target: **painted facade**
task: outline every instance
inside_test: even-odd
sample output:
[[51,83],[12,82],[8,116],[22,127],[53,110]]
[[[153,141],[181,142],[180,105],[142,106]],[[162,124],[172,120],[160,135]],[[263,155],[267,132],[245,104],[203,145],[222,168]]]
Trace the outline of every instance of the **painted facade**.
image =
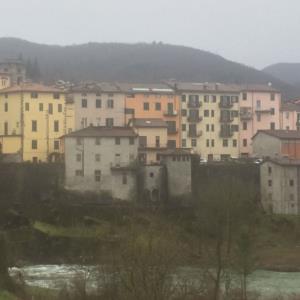
[[118,84],[121,90],[126,94],[125,101],[126,113],[125,111],[126,124],[133,119],[143,119],[152,118],[164,120],[168,126],[167,132],[168,136],[167,147],[172,148],[181,147],[181,140],[180,136],[181,130],[180,106],[179,97],[172,88],[164,84]]
[[65,94],[60,90],[42,85],[26,83],[18,86],[14,86],[0,91],[0,119],[1,121],[0,130],[2,154],[7,154],[20,153],[21,161],[42,162],[56,160],[61,152],[60,145],[60,137],[66,133],[65,102]]
[[87,83],[71,88],[68,93],[69,93],[68,97],[74,102],[75,129],[77,130],[88,127],[91,125],[98,126],[125,126],[125,94],[121,92],[117,85],[112,83],[93,83],[89,84]]
[[290,103],[283,103],[281,107],[281,111],[280,118],[281,129],[290,130],[300,130],[300,104],[294,103],[288,102]]

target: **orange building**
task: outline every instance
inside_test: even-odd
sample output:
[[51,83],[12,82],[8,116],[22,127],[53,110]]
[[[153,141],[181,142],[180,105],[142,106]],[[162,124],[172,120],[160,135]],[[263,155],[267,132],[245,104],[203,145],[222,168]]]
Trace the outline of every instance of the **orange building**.
[[128,124],[129,121],[133,119],[145,119],[149,118],[156,119],[163,119],[167,124],[168,129],[167,132],[167,148],[177,148],[182,147],[180,143],[181,139],[180,132],[181,127],[180,108],[179,96],[176,95],[175,91],[166,85],[162,84],[130,84],[124,83],[122,84],[118,84],[119,88],[126,94],[125,99],[125,124]]

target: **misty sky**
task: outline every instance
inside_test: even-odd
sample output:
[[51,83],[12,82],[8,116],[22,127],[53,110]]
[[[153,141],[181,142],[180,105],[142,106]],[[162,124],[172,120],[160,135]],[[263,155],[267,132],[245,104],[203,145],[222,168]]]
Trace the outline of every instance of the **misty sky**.
[[0,0],[1,6],[1,17],[0,36],[18,37],[35,42],[61,45],[85,43],[90,41],[103,42],[143,42],[162,41],[166,43],[190,46],[219,54],[229,59],[260,68],[278,62],[300,62],[300,0],[25,0]]

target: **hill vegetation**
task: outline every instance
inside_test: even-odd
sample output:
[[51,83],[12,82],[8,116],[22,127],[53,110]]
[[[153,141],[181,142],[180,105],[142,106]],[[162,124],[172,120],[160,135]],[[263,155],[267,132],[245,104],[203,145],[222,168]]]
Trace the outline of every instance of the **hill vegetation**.
[[256,83],[265,84],[272,82],[274,86],[282,90],[286,98],[294,98],[300,96],[300,90],[261,71],[227,60],[222,57],[202,50],[181,46],[169,45],[161,43],[148,44],[144,43],[132,44],[110,43],[91,43],[79,45],[61,46],[38,44],[15,38],[0,38],[0,59],[22,57],[26,63],[31,62],[40,73],[40,79],[49,82],[60,79],[74,82],[85,80],[141,82],[157,82],[172,78],[183,81],[236,83]]

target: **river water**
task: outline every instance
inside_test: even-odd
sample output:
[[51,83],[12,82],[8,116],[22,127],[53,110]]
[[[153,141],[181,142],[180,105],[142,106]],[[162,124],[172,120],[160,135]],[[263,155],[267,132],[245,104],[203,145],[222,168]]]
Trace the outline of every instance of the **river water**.
[[[97,282],[99,282],[98,269],[95,267],[72,265],[35,265],[21,268],[11,268],[9,271],[11,276],[15,278],[24,280],[26,285],[53,289],[72,288],[76,282],[76,278],[80,279],[85,278],[87,292],[96,292],[98,286]],[[287,296],[296,294],[300,295],[300,272],[290,273],[259,270],[249,276],[248,282],[250,291],[256,291],[261,295],[261,299],[268,296],[277,295]],[[195,283],[199,277],[200,269],[191,267],[184,267],[179,269],[176,277],[180,279],[182,277],[189,279]]]

